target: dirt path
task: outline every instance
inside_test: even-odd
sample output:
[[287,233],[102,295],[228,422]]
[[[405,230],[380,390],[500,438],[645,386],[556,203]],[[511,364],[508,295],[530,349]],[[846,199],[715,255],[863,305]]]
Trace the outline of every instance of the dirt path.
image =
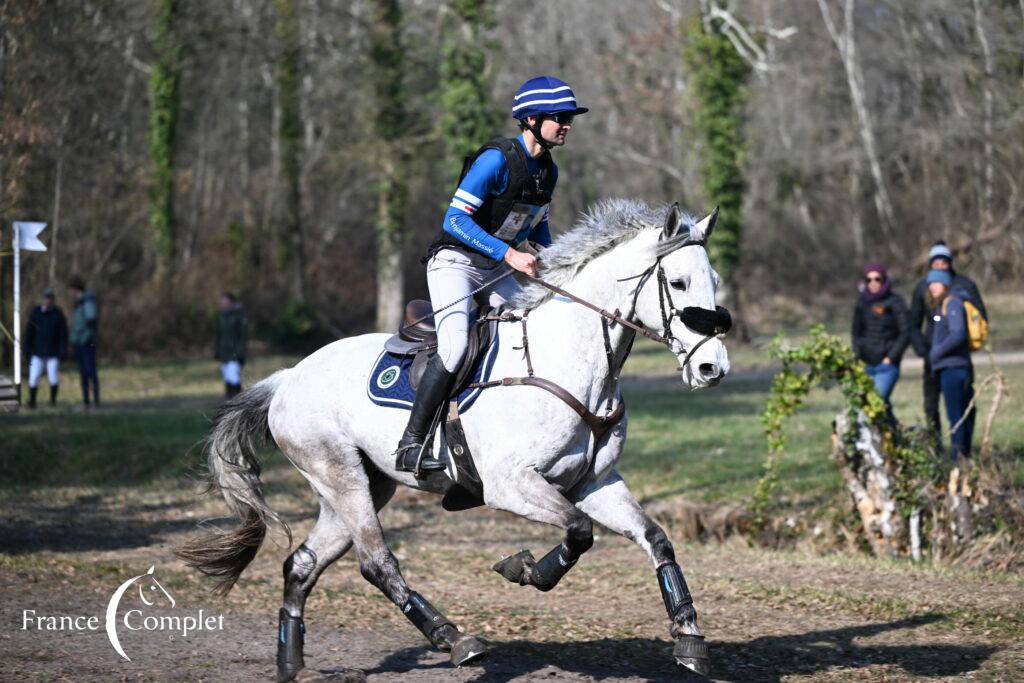
[[[228,599],[212,598],[197,577],[171,558],[170,548],[202,516],[222,513],[216,502],[196,506],[189,492],[172,486],[159,490],[60,491],[6,496],[0,511],[0,593],[5,628],[0,632],[1,680],[181,680],[248,681],[271,679],[283,548],[269,542]],[[465,629],[492,642],[491,655],[479,666],[453,670],[443,654],[435,653],[392,605],[363,580],[352,557],[346,557],[323,576],[307,608],[307,680],[342,680],[341,667],[361,668],[369,681],[661,681],[694,679],[673,664],[662,604],[653,573],[638,547],[600,531],[594,548],[551,594],[508,584],[488,569],[495,560],[524,546],[542,554],[559,540],[557,532],[490,511],[443,514],[433,497],[404,492],[386,509],[382,520],[408,581]],[[676,546],[712,646],[716,678],[729,681],[978,679],[1011,681],[1024,677],[1024,578],[884,565],[866,559],[765,552],[736,543]],[[103,628],[104,611],[117,585],[150,567],[176,603],[145,608],[131,592],[125,594],[122,610],[138,607],[153,615],[223,614],[223,630],[196,632],[185,638],[170,632],[118,629],[129,663],[115,654]],[[273,468],[266,476],[273,506],[287,514],[299,538],[312,525],[310,499],[292,472]],[[37,615],[96,615],[98,630],[54,631],[24,626],[25,609]]]

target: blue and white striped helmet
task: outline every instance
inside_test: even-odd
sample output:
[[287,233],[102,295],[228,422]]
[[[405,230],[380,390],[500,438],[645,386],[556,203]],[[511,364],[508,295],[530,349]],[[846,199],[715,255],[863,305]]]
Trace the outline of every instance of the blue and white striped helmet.
[[537,76],[526,81],[519,88],[513,100],[511,112],[513,118],[520,120],[533,116],[566,112],[574,114],[582,114],[588,112],[588,108],[578,106],[575,96],[570,86],[560,79],[550,76]]

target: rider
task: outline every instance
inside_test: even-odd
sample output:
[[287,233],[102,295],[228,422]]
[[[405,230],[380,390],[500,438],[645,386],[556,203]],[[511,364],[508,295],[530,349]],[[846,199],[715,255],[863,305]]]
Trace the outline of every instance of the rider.
[[548,150],[564,144],[575,115],[589,111],[578,105],[570,85],[553,76],[539,76],[523,82],[514,97],[511,112],[522,132],[517,138],[491,140],[468,159],[465,171],[443,220],[442,228],[428,251],[427,278],[432,304],[435,310],[461,298],[468,297],[434,317],[439,348],[425,368],[417,390],[409,421],[396,451],[396,469],[406,471],[424,470],[444,469],[444,463],[426,454],[419,456],[436,413],[453,389],[455,374],[465,355],[475,304],[468,295],[475,289],[500,277],[478,293],[494,308],[508,301],[521,287],[510,274],[514,270],[536,276],[537,257],[516,247],[529,240],[545,247],[551,243],[548,206],[559,174]]

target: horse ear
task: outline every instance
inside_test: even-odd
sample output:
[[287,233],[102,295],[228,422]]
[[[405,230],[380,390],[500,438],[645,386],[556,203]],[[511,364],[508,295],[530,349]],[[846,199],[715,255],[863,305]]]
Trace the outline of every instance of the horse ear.
[[697,224],[697,228],[699,229],[703,240],[707,241],[710,237],[716,225],[719,214],[719,208],[717,205],[714,210]]
[[662,240],[668,239],[674,235],[682,221],[682,215],[678,203],[673,203],[667,216],[661,237]]

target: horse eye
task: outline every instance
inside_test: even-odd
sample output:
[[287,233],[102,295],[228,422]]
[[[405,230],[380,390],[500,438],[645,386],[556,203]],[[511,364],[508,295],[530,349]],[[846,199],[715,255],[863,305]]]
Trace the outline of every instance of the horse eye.
[[688,278],[678,278],[670,281],[670,285],[674,288],[681,291],[686,291],[688,284]]

